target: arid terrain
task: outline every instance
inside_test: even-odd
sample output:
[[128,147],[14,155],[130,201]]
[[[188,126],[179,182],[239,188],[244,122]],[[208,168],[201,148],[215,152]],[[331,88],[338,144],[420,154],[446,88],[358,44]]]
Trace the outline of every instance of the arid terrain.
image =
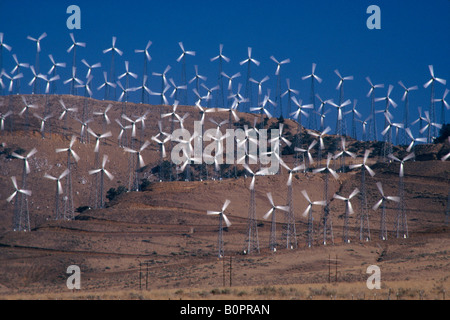
[[[448,299],[450,284],[450,227],[444,223],[450,185],[450,162],[439,159],[450,150],[448,143],[415,146],[416,159],[404,163],[408,238],[396,237],[397,202],[386,202],[387,241],[379,238],[381,206],[376,212],[371,208],[381,197],[375,182],[381,182],[386,195],[397,196],[399,183],[399,162],[387,163],[379,156],[380,143],[354,141],[348,137],[347,149],[358,154],[356,159],[346,158],[346,165],[361,163],[366,149],[372,150],[367,164],[375,171],[375,176],[366,175],[367,196],[371,241],[360,241],[360,201],[358,195],[351,201],[355,212],[349,218],[349,243],[343,243],[345,203],[332,197],[335,192],[346,197],[356,188],[361,188],[361,169],[341,171],[338,164],[333,162],[340,178],[329,177],[328,196],[332,228],[326,245],[322,244],[322,207],[313,206],[314,243],[312,247],[307,247],[307,218],[302,215],[308,205],[301,192],[304,188],[314,202],[323,198],[325,173],[300,172],[293,173],[293,200],[298,248],[286,249],[284,230],[286,223],[283,211],[278,211],[276,225],[278,248],[276,252],[269,251],[270,221],[262,218],[270,208],[266,193],[271,192],[277,205],[286,205],[288,172],[283,168],[280,174],[257,177],[255,187],[260,253],[245,254],[251,177],[240,173],[238,178],[230,177],[233,168],[227,168],[223,180],[199,180],[197,168],[192,169],[194,181],[158,181],[159,146],[150,138],[157,134],[160,111],[171,112],[172,106],[156,106],[128,103],[126,112],[132,120],[148,111],[143,132],[137,124],[135,146],[147,140],[152,144],[141,153],[146,166],[140,169],[140,178],[146,180],[142,191],[122,193],[108,200],[105,193],[112,188],[129,187],[129,155],[118,143],[119,127],[114,119],[120,119],[123,103],[55,95],[26,95],[27,101],[40,107],[32,112],[42,115],[46,106],[53,114],[49,130],[42,139],[39,120],[30,114],[28,131],[24,117],[17,116],[24,106],[21,96],[4,96],[0,111],[3,115],[11,107],[14,113],[12,132],[7,121],[0,137],[0,289],[0,298],[5,299],[391,299]],[[91,129],[98,134],[111,130],[112,136],[101,142],[99,156],[109,155],[106,167],[115,179],[104,179],[105,209],[91,209],[95,192],[94,177],[87,172],[95,168],[94,137],[86,143],[75,142],[73,149],[81,159],[72,166],[74,206],[78,211],[74,220],[55,220],[55,183],[44,178],[45,172],[57,177],[66,169],[67,153],[56,153],[55,149],[68,147],[72,135],[80,137],[80,124],[70,113],[67,130],[63,128],[64,121],[57,119],[61,113],[60,98],[69,107],[78,107],[78,118],[87,102]],[[34,146],[38,152],[29,160],[30,172],[27,176],[27,188],[33,192],[29,198],[30,232],[13,231],[14,202],[5,201],[14,191],[10,176],[22,179],[23,161],[12,157],[12,152],[27,154]],[[226,199],[232,200],[225,213],[232,225],[224,230],[225,257],[220,259],[217,252],[218,217],[205,214],[209,210],[219,211]],[[366,285],[367,267],[376,264],[381,270],[381,290],[369,290]],[[66,287],[67,269],[72,264],[81,268],[81,289],[72,291]],[[192,131],[194,121],[200,118],[198,110],[190,106],[178,106],[178,115],[190,114],[184,125]],[[297,129],[296,122],[284,120],[286,136],[292,141]],[[328,152],[335,153],[334,136],[326,136],[323,165]],[[112,107],[107,114],[112,123],[106,126],[95,112],[104,110],[109,103]],[[241,124],[253,125],[253,114],[238,113]],[[228,112],[216,112],[205,115],[219,122],[228,118]],[[295,160],[286,148],[282,159],[292,168]],[[393,146],[394,154],[402,158],[406,155],[405,146]],[[164,131],[169,132],[172,126],[167,117],[163,123]],[[277,119],[269,119],[267,126],[278,127]],[[313,138],[303,132],[305,147]],[[216,127],[211,121],[205,121],[205,128]]]

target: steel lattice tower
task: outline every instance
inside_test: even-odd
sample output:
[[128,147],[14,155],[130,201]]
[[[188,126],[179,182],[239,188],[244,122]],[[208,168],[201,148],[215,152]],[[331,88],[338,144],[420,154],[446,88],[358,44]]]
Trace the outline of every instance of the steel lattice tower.
[[259,253],[260,251],[258,233],[257,226],[256,213],[255,192],[254,187],[250,189],[250,202],[248,215],[247,226],[247,237],[246,241],[247,245],[247,254],[250,254],[254,252]]
[[401,237],[406,238],[409,236],[408,233],[407,219],[405,202],[405,198],[404,177],[400,175],[399,184],[399,195],[400,201],[398,205],[398,211],[396,225],[396,237],[399,238]]
[[286,248],[289,249],[293,249],[297,248],[296,226],[295,225],[295,214],[293,204],[293,198],[292,194],[293,192],[292,183],[288,185],[287,200],[287,206],[289,207],[289,211],[286,214],[286,227],[285,232],[286,244]]
[[360,235],[359,237],[360,241],[370,241],[371,238],[370,233],[369,219],[367,199],[365,176],[365,171],[367,171],[363,168],[362,167],[361,176],[361,181],[360,198],[361,202],[360,223]]

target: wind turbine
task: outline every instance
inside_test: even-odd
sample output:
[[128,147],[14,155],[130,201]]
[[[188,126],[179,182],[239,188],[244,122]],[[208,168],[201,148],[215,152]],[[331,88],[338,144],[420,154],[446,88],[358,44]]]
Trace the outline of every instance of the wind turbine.
[[[230,76],[229,76],[224,72],[222,72],[221,75],[226,78],[228,79],[227,94],[227,100],[230,99],[230,95],[232,94],[232,84],[233,80],[241,76],[241,73],[239,72],[236,73]],[[229,104],[230,103],[226,104],[229,105]]]
[[[20,204],[19,219],[15,219],[18,224],[18,227],[14,228],[20,231],[30,231],[29,213],[28,204],[27,193],[21,192]],[[37,153],[37,149],[33,148],[29,153],[24,156],[20,155],[15,152],[12,152],[12,156],[19,159],[23,161],[22,180],[22,190],[25,190],[27,187],[27,175],[31,172],[29,164],[29,159]]]
[[[433,65],[429,65],[428,67],[430,72],[431,78],[431,79],[424,84],[424,88],[429,88],[427,87],[431,85],[430,108],[429,112],[430,114],[430,122],[433,123],[437,123],[436,118],[434,101],[435,91],[435,83],[436,81],[444,85],[446,85],[446,80],[444,79],[439,78],[435,77],[434,72]],[[433,129],[431,133],[432,136],[437,136],[437,130]]]
[[344,81],[353,80],[354,78],[355,77],[351,76],[342,77],[338,70],[337,69],[334,71],[339,78],[340,79],[336,88],[336,90],[340,90],[339,99],[339,105],[341,105],[343,103],[344,99]]
[[86,142],[85,132],[88,128],[88,124],[93,121],[93,119],[89,119],[85,121],[81,120],[77,118],[75,119],[81,124],[80,135],[80,143],[86,143],[87,141]]
[[132,155],[136,155],[136,163],[129,173],[129,190],[140,191],[139,181],[139,172],[140,168],[144,167],[145,165],[142,155],[142,152],[150,145],[150,141],[145,141],[143,145],[137,150],[132,149],[127,147],[124,147],[124,152],[128,152]]
[[[98,154],[99,152],[100,141],[101,139],[105,139],[112,136],[111,130],[100,135],[96,134],[91,128],[88,128],[87,130],[89,134],[91,134],[96,140],[96,141],[94,149],[94,153]],[[94,165],[97,165],[98,162],[96,161]]]
[[362,124],[362,141],[366,141],[367,139],[367,133],[366,133],[368,129],[367,128],[367,127],[369,124],[370,119],[371,121],[372,115],[369,115],[365,120],[357,119],[355,120]]
[[170,78],[169,81],[172,85],[174,89],[173,90],[171,94],[170,93],[170,98],[174,98],[172,99],[179,101],[179,90],[187,90],[187,86],[183,85],[181,85],[177,86],[174,81],[173,78]]
[[71,78],[68,79],[63,82],[64,84],[65,85],[70,82],[71,82],[71,86],[70,93],[72,95],[76,94],[75,89],[75,83],[77,83],[80,85],[84,84],[83,83],[81,80],[76,77],[76,67],[72,67],[72,74]]
[[4,133],[4,123],[7,117],[13,114],[14,113],[10,110],[5,113],[0,113],[0,129],[2,132],[2,136]]
[[106,127],[108,124],[109,126],[111,122],[107,114],[112,107],[112,104],[108,104],[104,111],[102,112],[98,112],[100,111],[93,112],[93,115],[101,116],[102,118],[103,130],[104,132],[106,131]]
[[108,156],[104,154],[102,162],[102,167],[98,169],[90,170],[89,173],[91,175],[95,174],[100,173],[100,189],[97,191],[99,202],[98,208],[104,208],[103,187],[104,189],[104,176],[105,174],[108,178],[109,179],[113,181],[114,177],[110,172],[105,169],[105,166],[108,160]]
[[59,101],[59,102],[63,110],[60,116],[59,115],[59,120],[62,120],[64,117],[64,129],[67,130],[67,117],[69,112],[77,112],[78,110],[79,109],[75,107],[69,108],[66,107],[64,102],[61,98]]
[[380,222],[380,239],[383,240],[387,240],[386,216],[386,201],[388,200],[398,202],[400,201],[399,197],[389,196],[385,196],[382,186],[381,182],[377,182],[377,187],[382,197],[373,207],[373,210],[376,211],[380,206],[381,205],[382,206],[382,210]]
[[395,161],[400,162],[399,181],[399,210],[397,216],[396,231],[396,235],[398,239],[401,235],[404,239],[408,237],[407,215],[406,212],[405,194],[404,177],[404,163],[410,159],[414,158],[414,153],[411,153],[402,159],[397,158],[392,154],[389,155],[389,158]]
[[351,104],[351,100],[347,99],[345,102],[341,103],[338,105],[331,101],[327,102],[331,105],[337,108],[337,114],[336,131],[336,135],[341,136],[346,135],[346,123],[344,115],[345,115],[343,108]]
[[324,142],[323,139],[326,134],[331,131],[331,128],[328,126],[326,129],[321,132],[318,133],[310,130],[307,130],[308,134],[309,134],[317,138],[318,138],[319,142],[318,149],[318,159],[319,165],[321,165],[322,157],[322,150],[326,149],[325,148]]
[[198,65],[194,65],[195,72],[195,76],[190,80],[189,79],[189,84],[193,83],[192,82],[196,81],[196,84],[195,88],[197,91],[198,93],[200,86],[200,80],[205,81],[206,81],[207,77],[204,76],[199,74],[198,71]]
[[306,112],[302,109],[314,109],[314,107],[312,104],[304,105],[302,104],[302,100],[298,101],[296,97],[292,97],[292,100],[297,107],[297,110],[289,114],[296,120],[297,120],[298,126],[298,132],[300,133],[303,126],[302,123],[302,113],[305,117],[309,117],[311,115]]
[[36,113],[33,113],[34,116],[41,122],[40,129],[41,135],[43,140],[44,138],[45,140],[45,123],[54,115],[50,114],[43,117]]
[[[11,179],[14,187],[14,191],[5,201],[10,202],[15,198],[15,202],[13,224],[13,231],[30,231],[29,213],[27,210],[23,213],[24,209],[28,209],[28,205],[24,208],[23,202],[24,204],[23,197],[31,196],[32,192],[29,190],[23,189],[19,189],[18,186],[17,181],[15,176],[12,176]],[[19,199],[18,195],[21,195],[20,201]]]
[[[52,79],[53,79],[57,76],[56,73],[58,67],[63,68],[67,67],[65,62],[56,62],[53,57],[52,54],[49,54],[49,58],[52,64],[52,65],[47,74],[49,75],[52,74]],[[55,83],[52,87],[51,93],[54,94],[56,91],[56,87]],[[46,93],[48,93],[47,91]]]
[[[147,79],[148,76],[147,67],[148,62],[152,59],[148,51],[149,47],[152,45],[152,41],[148,41],[147,45],[146,45],[145,49],[135,49],[135,53],[144,53],[144,58],[143,75],[143,79]],[[145,103],[145,91],[149,92],[147,91],[149,90],[145,90],[144,86],[142,88],[141,99],[141,103]],[[144,85],[146,81],[143,81]]]
[[367,198],[366,187],[366,171],[373,177],[375,173],[367,164],[367,160],[370,154],[370,150],[366,150],[364,155],[363,162],[360,164],[349,165],[349,169],[361,168],[361,177],[360,196],[361,202],[360,225],[360,241],[363,241],[364,236],[366,241],[370,241],[370,232],[368,212]]
[[[410,91],[417,90],[419,86],[406,87],[403,83],[402,81],[398,81],[399,85],[404,89],[404,93],[402,97],[402,101],[404,101],[404,114],[403,121],[404,127],[405,129],[409,127],[409,95]],[[407,144],[407,139],[406,132],[403,132],[402,137],[402,144],[405,145]]]
[[415,142],[419,142],[426,143],[427,141],[427,139],[423,137],[414,138],[411,131],[409,127],[405,129],[406,134],[407,133],[411,140],[411,142],[406,150],[407,152],[411,152],[413,149]]
[[253,63],[257,66],[261,65],[260,64],[259,60],[254,59],[251,57],[252,53],[252,48],[248,46],[248,58],[240,62],[241,66],[247,63],[247,75],[246,80],[245,97],[249,102],[249,110],[251,110],[253,101],[252,94],[252,87],[250,79],[251,77],[251,63]]
[[[118,141],[119,147],[123,147],[126,146],[127,142],[126,131],[126,129],[131,129],[132,127],[132,125],[125,126],[121,123],[119,119],[115,119],[115,120],[121,129],[118,136]],[[125,136],[124,138],[124,134],[125,132]],[[125,144],[124,142],[125,139]]]
[[81,61],[88,69],[87,73],[86,74],[86,79],[90,79],[89,78],[92,72],[92,68],[93,69],[101,67],[101,63],[99,62],[92,65],[89,65],[87,61],[84,59],[81,60]]
[[62,217],[62,213],[60,209],[60,197],[63,193],[63,189],[61,184],[61,180],[66,176],[69,174],[69,170],[67,169],[58,177],[54,177],[46,173],[45,172],[44,178],[46,178],[52,180],[56,182],[55,205],[55,220],[60,220]]
[[269,119],[273,117],[272,116],[270,112],[266,109],[266,104],[267,106],[268,99],[265,98],[262,103],[260,107],[256,107],[250,108],[250,111],[259,111],[260,113],[260,129],[264,128],[264,124],[263,117],[265,113]]
[[450,90],[446,88],[441,99],[435,99],[434,102],[441,102],[441,124],[446,124],[445,113],[445,109],[450,110],[450,106],[445,99],[448,94]]
[[344,173],[345,173],[345,154],[349,155],[352,158],[356,158],[356,154],[347,150],[346,149],[346,141],[345,137],[341,137],[341,151],[337,153],[334,157],[334,159],[341,157],[341,172]]
[[[272,60],[277,64],[277,68],[276,69],[275,74],[277,77],[276,94],[275,101],[280,108],[280,115],[283,116],[283,112],[281,94],[282,96],[281,81],[281,72],[280,72],[282,64],[287,64],[291,62],[292,61],[288,58],[281,61],[278,61],[273,55],[269,58]],[[287,117],[287,112],[286,115]]]
[[218,84],[219,88],[219,95],[217,96],[218,100],[217,98],[218,103],[216,103],[216,107],[225,107],[225,98],[223,86],[223,70],[222,72],[223,66],[223,61],[228,62],[231,60],[222,53],[223,49],[223,44],[219,44],[219,55],[216,56],[210,59],[211,62],[217,60],[219,60]]
[[[312,63],[312,73],[308,75],[302,77],[302,80],[307,80],[305,79],[311,78],[311,86],[310,97],[310,101],[313,107],[313,112],[316,111],[315,96],[316,98],[315,91],[315,87],[314,89],[315,83],[314,79],[315,80],[320,83],[322,82],[322,79],[315,74],[316,64],[317,63]],[[309,125],[308,125],[310,129],[317,129],[317,127],[316,118],[314,114],[309,119]]]
[[[112,39],[112,47],[108,48],[104,50],[103,51],[104,54],[111,52],[111,69],[109,82],[112,83],[115,81],[114,59],[114,54],[116,53],[120,55],[118,56],[122,56],[123,54],[123,52],[115,46],[117,37],[113,36]],[[114,96],[114,100],[116,100],[116,93]]]
[[[297,152],[300,152],[305,153],[306,151],[307,155],[308,161],[305,161],[305,172],[308,171],[309,167],[311,167],[314,162],[313,157],[312,159],[311,151],[318,142],[316,141],[318,140],[313,140],[307,149],[300,148],[296,147],[293,149]],[[304,159],[304,154],[303,157]]]
[[384,136],[383,155],[384,159],[386,160],[388,155],[393,152],[392,151],[392,127],[400,127],[404,124],[396,123],[392,123],[389,117],[388,113],[384,113],[386,119],[387,125],[383,131],[380,133]]
[[224,220],[227,227],[227,228],[232,224],[224,213],[231,201],[227,199],[226,198],[225,202],[222,207],[221,211],[207,211],[207,215],[218,215],[219,219],[218,246],[218,255],[219,259],[224,257],[224,252],[223,231],[223,222]]
[[166,152],[164,144],[171,140],[171,135],[162,131],[162,126],[161,121],[158,121],[159,133],[155,136],[151,136],[151,140],[155,141],[160,147],[160,153],[159,174],[159,181],[161,182],[164,180],[165,176],[165,172],[163,172],[163,165],[164,159],[166,156]]
[[289,210],[286,216],[286,249],[292,249],[297,248],[297,243],[295,221],[295,215],[293,203],[293,194],[292,179],[293,173],[297,172],[305,169],[305,165],[302,164],[291,169],[284,161],[280,161],[280,164],[289,172],[288,179],[286,184],[288,189],[287,192],[287,205]]
[[[17,58],[16,54],[12,54],[12,56],[15,62],[15,67],[12,69],[11,74],[11,77],[8,78],[11,80],[10,85],[9,91],[12,92],[12,84],[13,80],[17,80],[16,84],[16,88],[15,90],[16,94],[20,94],[20,79],[24,76],[22,75],[24,74],[20,73],[20,68],[24,67],[25,68],[29,68],[29,64],[27,63],[23,63],[19,62],[18,58]],[[16,71],[16,76],[12,76],[13,75]]]
[[334,242],[333,236],[332,225],[331,218],[330,220],[329,213],[328,188],[328,183],[329,177],[328,179],[329,172],[337,180],[339,177],[337,173],[330,167],[330,163],[333,155],[329,153],[327,158],[327,162],[326,167],[318,168],[313,170],[313,173],[318,173],[323,171],[325,172],[324,193],[324,198],[326,203],[324,207],[323,216],[323,244],[326,245],[328,228],[331,232],[332,241]]
[[289,116],[292,112],[292,108],[291,104],[292,98],[294,98],[293,94],[298,95],[299,93],[299,91],[291,88],[290,85],[290,80],[288,77],[286,80],[287,90],[283,93],[281,94],[281,98],[283,98],[287,93],[288,97],[287,96],[288,103],[287,112]]
[[418,110],[419,117],[411,123],[411,126],[417,124],[415,123],[419,123],[419,131],[421,138],[422,136],[421,132],[420,134],[420,129],[423,128],[423,122],[427,120],[426,119],[422,114],[422,107],[418,106],[420,107],[417,108]]
[[[143,77],[142,85],[131,90],[130,89],[126,90],[128,92],[129,91],[134,91],[141,90],[147,92],[148,96],[152,94],[152,91],[148,88],[146,84],[149,76],[145,75]],[[145,103],[145,96],[143,92],[141,99],[141,104]],[[122,92],[126,91],[125,90],[123,87],[124,86],[119,85],[120,82],[118,82],[119,88],[121,86]],[[120,97],[119,96],[119,101],[121,101],[125,93],[122,93]]]
[[[74,37],[73,33],[71,33],[69,34],[72,41],[72,45],[67,49],[67,53],[70,53],[73,49],[73,58],[72,63],[73,77],[76,78],[76,48],[79,47],[86,47],[86,43],[82,42],[76,42]],[[74,86],[76,84],[72,83],[71,88],[71,93],[72,95],[76,94],[76,90]]]
[[38,107],[32,104],[28,104],[24,96],[21,96],[22,100],[25,105],[23,109],[19,112],[19,116],[22,116],[25,112],[25,128],[27,132],[29,129],[29,109],[37,109]]
[[348,235],[349,223],[349,215],[353,214],[354,212],[352,205],[350,201],[351,199],[359,193],[359,191],[356,187],[353,192],[350,194],[348,198],[346,198],[340,195],[336,194],[334,194],[333,198],[336,199],[340,200],[345,201],[346,206],[344,220],[344,226],[343,239],[344,243],[350,243],[350,240]]
[[324,119],[326,118],[326,114],[330,112],[330,108],[325,111],[325,105],[328,104],[330,103],[328,102],[333,102],[333,99],[323,100],[317,93],[316,96],[319,100],[321,103],[316,113],[320,116],[320,126],[319,131],[323,131],[324,129]]
[[200,85],[207,91],[206,100],[208,101],[207,103],[207,107],[210,108],[211,108],[211,104],[213,93],[212,95],[213,91],[220,89],[219,88],[219,86],[215,86],[211,88],[209,88],[203,83]]
[[[138,75],[130,71],[129,70],[129,61],[125,61],[125,72],[118,77],[119,80],[125,77],[125,88],[128,89],[129,87],[129,76],[134,77],[132,78],[137,79]],[[126,101],[128,101],[128,90],[126,93]]]
[[434,138],[436,136],[432,136],[432,126],[433,127],[440,129],[442,128],[442,125],[438,123],[433,122],[430,118],[428,111],[423,112],[425,113],[426,125],[422,128],[420,129],[420,133],[422,134],[427,130],[428,130],[427,137],[427,142],[430,143],[432,142],[432,137]]
[[255,80],[256,79],[251,78],[248,80],[258,85],[258,99],[257,103],[258,107],[262,102],[261,100],[262,92],[262,84],[267,81],[269,80],[269,76],[266,75],[264,78],[259,81]]
[[77,163],[80,158],[73,149],[73,146],[76,141],[76,137],[77,136],[73,135],[68,148],[57,148],[55,153],[67,152],[67,169],[69,170],[69,174],[67,175],[66,184],[66,195],[64,205],[64,219],[68,219],[70,220],[74,218],[73,190],[72,187],[72,172],[71,167],[72,163],[71,158],[72,156]]
[[352,110],[350,110],[344,113],[344,115],[346,115],[350,113],[352,113],[352,124],[351,137],[356,140],[357,140],[356,123],[356,122],[358,119],[356,117],[360,118],[362,116],[356,108],[357,102],[357,101],[355,98],[353,101],[353,105]]
[[[36,42],[36,60],[35,64],[36,72],[38,75],[40,70],[39,67],[39,54],[41,50],[40,42],[48,35],[45,32],[38,37],[39,38],[34,38],[30,36],[27,36],[27,39]],[[33,92],[38,93],[39,89],[37,82],[34,83]]]
[[277,245],[276,236],[276,209],[281,210],[287,212],[289,211],[289,207],[285,206],[276,206],[273,201],[272,194],[269,192],[267,196],[271,205],[271,209],[263,216],[263,219],[266,220],[271,216],[272,216],[271,225],[271,230],[270,235],[269,246],[271,251],[276,252]]
[[37,85],[37,79],[43,79],[42,76],[43,78],[42,74],[39,74],[35,72],[34,66],[30,66],[30,70],[31,70],[33,75],[32,80],[27,84],[30,86],[32,86],[33,84],[32,94],[36,94],[39,93],[35,90],[38,88]]
[[116,84],[107,80],[107,72],[103,72],[104,79],[104,83],[97,87],[97,90],[101,90],[104,86],[105,90],[104,100],[107,100],[109,95],[108,93],[109,91],[108,87],[116,88]]
[[[194,51],[186,51],[182,42],[180,42],[178,43],[182,51],[181,55],[177,58],[177,62],[183,61],[182,62],[181,82],[184,86],[188,87],[187,86],[186,69],[186,55],[196,56],[196,52]],[[187,95],[187,91],[186,89],[186,93],[182,98],[181,103],[185,105],[187,105],[188,101]]]
[[11,51],[11,46],[10,46],[4,42],[4,33],[0,32],[0,73],[2,69],[3,71],[3,48],[4,48],[9,51]]
[[377,141],[377,128],[376,124],[375,107],[375,101],[374,90],[377,88],[384,88],[384,84],[378,84],[374,85],[369,77],[365,77],[370,86],[370,89],[368,93],[367,92],[367,97],[370,97],[371,101],[371,111],[370,115],[373,117],[369,119],[369,140]]
[[308,225],[307,234],[307,243],[308,247],[312,247],[313,243],[313,220],[312,209],[313,205],[315,205],[326,206],[327,202],[328,201],[311,201],[310,197],[308,195],[306,190],[302,190],[301,192],[307,201],[308,205],[306,209],[303,213],[304,217],[308,216],[308,220],[307,225]]
[[250,254],[254,252],[259,253],[260,251],[258,234],[257,225],[256,212],[255,189],[255,177],[258,175],[264,175],[265,171],[261,170],[257,172],[255,172],[244,162],[243,166],[246,171],[253,177],[249,186],[250,194],[249,207],[247,223],[247,233],[246,235],[247,249],[245,252],[246,254]]

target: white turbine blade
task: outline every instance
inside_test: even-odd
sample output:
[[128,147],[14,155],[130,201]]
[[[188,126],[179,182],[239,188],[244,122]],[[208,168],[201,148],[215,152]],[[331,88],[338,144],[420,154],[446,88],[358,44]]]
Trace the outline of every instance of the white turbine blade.
[[74,150],[70,149],[70,151],[72,155],[76,161],[77,163],[79,161],[80,157],[76,154]]
[[66,169],[59,177],[58,179],[60,180],[62,179],[69,174],[70,170],[68,169]]
[[33,193],[29,190],[25,190],[21,189],[17,191],[28,196],[31,196],[32,194]]
[[383,201],[383,199],[380,199],[373,207],[372,209],[375,211],[377,210],[382,203]]
[[272,213],[274,209],[273,206],[263,217],[264,220],[267,220]]
[[384,197],[384,194],[381,182],[377,182],[376,184],[379,191],[382,196]]
[[329,171],[336,180],[338,180],[339,176],[333,169],[329,168],[328,169]]
[[403,160],[404,162],[409,160],[413,158],[414,158],[415,154],[413,153],[411,153],[407,155]]
[[57,178],[50,175],[46,173],[44,174],[44,178],[49,179],[55,181],[57,180]]
[[224,212],[227,208],[231,201],[228,199],[227,198],[222,208],[222,212]]
[[231,226],[231,223],[225,214],[222,213],[222,216],[227,226],[227,227]]
[[349,199],[351,199],[356,195],[359,193],[359,189],[357,188],[355,188],[353,192],[350,194]]
[[303,190],[301,191],[306,200],[310,203],[311,203],[311,201],[306,191],[307,190]]
[[207,213],[207,215],[217,215],[221,214],[221,212],[213,211],[208,210]]
[[310,203],[302,214],[302,216],[306,217],[308,214],[312,206]]
[[57,182],[57,191],[59,195],[63,194],[63,191],[61,183],[58,179]]
[[369,166],[365,165],[364,166],[364,167],[369,173],[372,177],[376,174],[375,173]]
[[275,208],[283,211],[288,212],[290,207],[288,206],[276,206]]
[[271,205],[274,207],[274,203],[273,200],[272,195],[269,191],[269,193],[267,193],[267,196]]
[[6,200],[7,202],[11,202],[14,197],[16,196],[17,192],[18,191],[14,191]]
[[396,196],[387,196],[386,199],[396,202],[400,202],[400,198]]
[[336,194],[335,195],[334,193],[333,198],[338,199],[344,201],[345,201],[348,199],[340,195]]
[[101,171],[103,169],[93,169],[95,170],[90,170],[87,172],[91,175],[95,174]]
[[111,173],[104,169],[105,170],[103,170],[105,174],[106,174],[109,179],[109,180],[113,180],[114,178],[114,177]]

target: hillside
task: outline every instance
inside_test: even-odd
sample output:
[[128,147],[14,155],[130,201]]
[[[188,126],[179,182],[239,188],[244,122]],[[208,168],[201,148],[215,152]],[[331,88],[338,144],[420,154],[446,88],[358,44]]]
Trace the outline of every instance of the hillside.
[[[257,177],[255,186],[260,254],[244,255],[250,194],[249,187],[251,177],[245,175],[242,166],[238,165],[239,177],[234,179],[233,166],[225,168],[223,180],[200,180],[198,167],[191,170],[195,181],[158,181],[159,146],[150,139],[158,133],[159,114],[171,112],[172,106],[153,106],[128,103],[126,113],[132,120],[147,112],[144,132],[138,124],[134,145],[139,146],[147,140],[152,142],[142,153],[145,165],[139,172],[144,191],[125,192],[106,202],[106,208],[92,209],[95,197],[95,178],[87,172],[95,168],[95,139],[82,143],[77,139],[73,149],[81,159],[72,167],[74,206],[79,211],[73,221],[55,220],[55,183],[43,177],[46,172],[56,177],[66,169],[67,153],[55,153],[56,148],[68,148],[72,134],[80,138],[80,123],[70,114],[65,130],[63,120],[57,120],[61,112],[60,99],[69,107],[77,107],[79,118],[84,107],[88,105],[89,126],[97,135],[110,130],[113,135],[100,144],[99,160],[105,154],[109,156],[106,167],[115,179],[104,179],[104,195],[110,188],[129,187],[129,153],[119,146],[118,137],[120,128],[114,119],[120,119],[123,103],[70,96],[25,96],[27,102],[40,106],[35,112],[42,115],[46,107],[54,116],[50,122],[51,128],[42,139],[39,120],[30,114],[28,131],[25,118],[14,115],[13,131],[9,132],[7,122],[0,141],[0,211],[3,217],[0,221],[0,297],[26,296],[30,294],[65,293],[66,268],[72,264],[80,265],[83,290],[106,298],[110,291],[139,289],[139,264],[148,269],[151,290],[184,290],[188,298],[206,298],[199,295],[187,295],[192,290],[208,292],[223,285],[222,268],[233,258],[233,287],[282,286],[299,286],[297,298],[306,298],[313,285],[322,286],[328,282],[328,258],[338,255],[338,282],[345,285],[334,290],[344,298],[368,291],[365,285],[367,265],[378,264],[383,272],[384,290],[401,287],[413,290],[425,290],[428,298],[436,298],[449,283],[449,229],[444,223],[450,177],[450,163],[438,160],[450,150],[449,144],[419,145],[415,148],[416,160],[405,163],[405,193],[409,238],[395,239],[397,204],[389,201],[386,206],[388,237],[386,241],[379,240],[381,207],[376,212],[370,208],[381,198],[375,183],[381,182],[386,195],[398,195],[399,164],[382,162],[379,142],[361,142],[347,138],[347,149],[359,155],[356,159],[346,158],[346,165],[361,163],[366,148],[372,151],[368,164],[376,172],[374,177],[366,176],[371,242],[359,241],[360,203],[358,196],[352,202],[355,213],[349,217],[350,243],[343,243],[345,202],[333,199],[334,192],[347,197],[355,188],[360,188],[360,171],[347,169],[345,173],[339,172],[339,180],[329,177],[328,196],[333,233],[328,235],[328,245],[322,245],[321,223],[322,208],[313,206],[314,245],[311,249],[306,246],[307,217],[301,216],[308,204],[300,192],[305,189],[313,201],[323,199],[325,177],[324,173],[300,172],[293,174],[293,205],[295,213],[298,249],[285,249],[283,234],[285,219],[282,211],[277,212],[277,232],[278,250],[274,253],[268,249],[271,222],[261,218],[271,208],[266,193],[272,192],[275,204],[286,205],[288,172],[283,168],[281,174]],[[10,177],[15,176],[21,182],[23,162],[11,156],[12,151],[24,155],[34,148],[38,151],[29,161],[31,173],[27,175],[27,188],[33,192],[29,202],[31,232],[12,232],[14,205],[4,200],[14,191]],[[232,224],[224,230],[225,259],[217,259],[217,217],[206,215],[206,210],[219,210],[226,199],[232,200],[225,212]],[[190,106],[178,106],[177,114],[190,114],[183,125],[192,133],[194,120],[200,119],[198,110]],[[5,114],[9,104],[16,115],[24,106],[21,96],[6,96],[0,113]],[[290,120],[284,120],[284,135],[292,142],[298,125]],[[323,155],[336,150],[336,136],[326,135]],[[283,160],[292,168],[295,160],[291,148],[283,147]],[[101,117],[92,113],[103,111],[109,103],[113,107],[107,112],[112,124],[104,125]],[[238,113],[240,120],[237,124],[253,126],[253,114]],[[219,122],[229,118],[227,112],[216,112],[205,115]],[[406,153],[405,147],[393,146],[395,154],[402,158]],[[165,118],[162,131],[169,132],[172,124]],[[304,148],[313,140],[303,131]],[[278,127],[278,119],[269,119],[267,127]],[[258,290],[242,289],[250,299]],[[216,127],[211,121],[205,121],[205,129]],[[332,166],[340,169],[337,160]],[[312,154],[315,160],[317,155],[315,149]]]

